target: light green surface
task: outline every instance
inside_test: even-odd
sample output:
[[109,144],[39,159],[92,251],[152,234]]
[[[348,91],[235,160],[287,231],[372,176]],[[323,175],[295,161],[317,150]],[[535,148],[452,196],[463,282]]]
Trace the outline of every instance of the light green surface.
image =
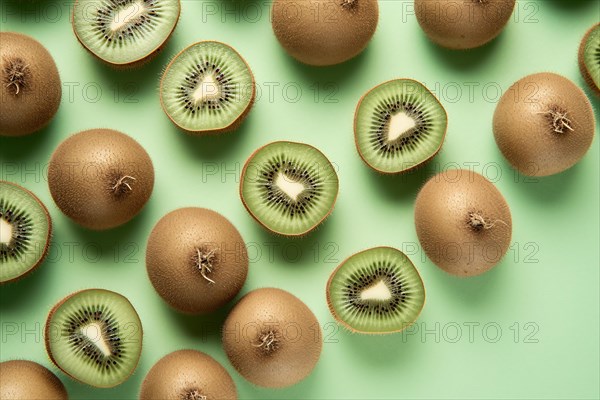
[[[599,398],[599,139],[579,165],[566,173],[537,181],[525,180],[505,164],[494,142],[490,126],[499,88],[505,89],[526,74],[548,70],[561,73],[584,87],[576,62],[578,43],[588,28],[599,20],[598,1],[523,1],[505,33],[490,46],[471,52],[449,52],[428,43],[414,17],[405,13],[413,2],[381,1],[381,16],[377,34],[364,55],[340,67],[317,69],[299,65],[281,50],[270,28],[266,4],[241,1],[183,1],[181,21],[163,54],[139,71],[114,71],[98,62],[76,42],[64,2],[2,1],[1,29],[28,33],[42,42],[56,59],[65,89],[57,117],[46,131],[27,139],[1,140],[1,178],[19,182],[35,192],[47,205],[55,221],[54,243],[49,260],[34,274],[16,285],[0,287],[1,360],[25,357],[49,366],[41,332],[47,311],[62,297],[80,288],[101,287],[125,294],[138,310],[144,325],[144,350],[136,374],[119,388],[94,390],[57,373],[74,398],[133,399],[146,372],[161,356],[180,348],[203,350],[218,359],[232,374],[242,399],[275,399],[589,398]],[[250,272],[243,293],[262,286],[282,287],[300,297],[316,314],[324,328],[325,342],[322,357],[312,375],[295,387],[276,391],[252,387],[231,368],[220,345],[219,327],[231,306],[207,318],[183,316],[171,311],[154,292],[144,270],[145,238],[161,216],[174,208],[192,205],[212,208],[233,221],[249,244]],[[67,220],[52,202],[45,179],[45,167],[53,149],[70,134],[97,126],[118,129],[136,138],[147,149],[156,167],[156,189],[147,207],[133,222],[104,234],[86,231]],[[513,245],[501,265],[483,276],[466,280],[453,278],[440,271],[419,252],[413,220],[413,202],[425,177],[441,169],[471,166],[495,182],[510,204],[514,223]],[[339,167],[340,193],[334,213],[318,231],[301,240],[287,240],[265,233],[247,213],[238,198],[238,178],[244,160],[258,147],[272,140],[305,141],[319,148]],[[254,109],[238,132],[219,138],[191,138],[178,131],[160,109],[157,88],[161,70],[175,53],[196,40],[216,39],[233,45],[248,61],[262,90]],[[449,128],[444,149],[428,167],[403,177],[378,176],[366,167],[355,152],[352,128],[354,107],[363,93],[377,84],[399,76],[421,80],[440,97],[449,114]],[[375,245],[390,245],[406,250],[421,273],[428,293],[425,308],[416,326],[421,332],[379,337],[365,337],[337,331],[325,303],[324,287],[331,271],[350,254]],[[92,103],[97,87],[103,91],[100,100]],[[293,102],[297,87],[303,90],[300,100]],[[494,343],[497,327],[502,329],[501,337]],[[463,335],[456,340],[457,327]]]

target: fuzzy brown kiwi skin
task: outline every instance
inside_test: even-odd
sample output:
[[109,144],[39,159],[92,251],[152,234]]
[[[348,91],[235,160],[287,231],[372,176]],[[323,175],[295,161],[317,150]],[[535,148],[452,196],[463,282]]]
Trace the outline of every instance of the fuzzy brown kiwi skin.
[[[223,216],[215,211],[203,208],[189,207],[175,210],[164,216],[155,226],[149,236],[146,253],[146,265],[149,278],[156,291],[173,309],[186,314],[206,314],[216,310],[233,299],[242,288],[246,280],[248,271],[248,256],[244,240],[233,224]],[[201,276],[198,273],[194,251],[201,248],[206,251],[203,245],[212,246],[211,251],[215,249],[216,265],[211,265],[212,270]]]
[[0,183],[7,184],[14,186],[26,192],[35,199],[45,212],[46,217],[48,221],[48,230],[47,235],[48,239],[44,248],[40,256],[35,265],[23,274],[11,279],[0,283],[0,285],[15,282],[22,279],[22,278],[26,277],[38,268],[42,264],[46,257],[51,243],[52,237],[52,219],[49,213],[47,208],[37,196],[33,193],[27,189],[19,185],[12,182],[4,181],[0,181]]
[[[570,168],[579,162],[585,155],[593,142],[596,123],[591,103],[583,91],[570,80],[558,74],[545,72],[529,75],[515,82],[504,94],[496,107],[493,119],[493,132],[497,145],[508,162],[523,175],[541,177],[557,174]],[[549,118],[552,116],[551,112],[558,111],[566,115],[568,127],[564,126],[563,132],[558,132]]]
[[[3,45],[0,49],[0,64],[2,80],[0,90],[0,136],[17,137],[28,135],[39,131],[50,123],[58,111],[62,94],[62,88],[59,73],[54,60],[46,48],[36,40],[29,36],[13,32],[0,32],[0,41]],[[5,70],[10,62],[19,64],[24,76],[23,80],[28,81],[23,88],[5,82]]]
[[[100,57],[87,47],[80,38],[75,28],[74,16],[76,12],[72,12],[70,18],[73,31],[78,41],[86,51],[105,64],[117,70],[122,70],[139,69],[151,61],[163,50],[173,33],[178,24],[181,12],[181,6],[180,8],[175,23],[173,27],[162,43],[157,47],[145,56],[128,63],[112,63]],[[80,0],[76,0],[73,6],[73,11],[79,4]]]
[[[322,348],[322,335],[319,321],[306,304],[289,292],[275,288],[261,288],[249,292],[234,306],[223,325],[223,347],[231,363],[242,376],[254,385],[270,388],[280,388],[292,386],[309,376],[318,362]],[[295,340],[286,341],[286,337],[277,341],[277,347],[271,350],[262,348],[260,344],[260,336],[248,337],[254,333],[258,333],[257,328],[264,328],[270,325],[274,334],[285,335],[282,330],[294,326],[295,330],[290,330],[290,335],[294,335]],[[278,374],[277,371],[286,371]]]
[[[425,289],[423,295],[424,297],[423,306],[415,318],[410,324],[406,324],[400,329],[394,331],[384,332],[370,332],[358,330],[346,323],[336,312],[330,297],[330,287],[334,277],[338,271],[349,259],[372,249],[367,249],[356,253],[348,257],[338,265],[331,274],[326,285],[326,300],[330,311],[336,322],[352,333],[355,334],[362,334],[376,336],[382,336],[401,332],[415,323],[418,319],[424,307],[426,300],[426,293]],[[388,246],[380,246],[376,248],[389,249],[396,251],[400,251],[398,249]],[[418,276],[421,281],[423,288],[425,288],[422,278],[418,270],[415,268]]]
[[[233,380],[225,368],[209,355],[195,350],[178,350],[167,355],[160,359],[150,370],[142,383],[139,398],[141,400],[158,400],[171,399],[184,400],[201,399],[203,395],[208,399],[231,400],[237,400],[237,390]],[[190,391],[198,392],[194,398]]]
[[57,376],[45,367],[35,362],[26,360],[11,360],[0,363],[0,398],[4,400],[34,399],[41,400],[68,400],[68,394],[64,385]]
[[[462,0],[458,1],[448,0],[415,0],[415,11],[419,24],[430,40],[443,47],[454,50],[467,50],[480,47],[494,40],[502,31],[510,19],[517,0]],[[490,7],[487,3],[493,3],[495,8],[504,10],[510,8],[510,13],[506,13],[504,21],[486,21],[483,15],[484,20],[476,22],[471,20],[475,6]],[[459,6],[462,20],[458,22],[448,21],[436,23],[431,21],[432,17],[442,20],[451,18],[447,11],[442,15],[440,9],[449,4],[458,5],[467,3],[471,5]],[[427,5],[433,5],[440,5],[437,11],[428,13]],[[473,28],[480,28],[480,31],[468,32]]]
[[[61,305],[62,306],[67,300],[80,293],[90,290],[94,290],[109,293],[112,295],[119,295],[129,301],[126,297],[118,293],[103,289],[83,289],[70,294],[58,302],[50,311],[47,317],[44,332],[44,341],[47,354],[51,362],[65,374],[72,379],[85,385],[89,385],[89,383],[81,381],[64,370],[56,361],[52,355],[50,349],[50,338],[51,334],[50,330],[51,326],[50,322],[55,313]],[[132,376],[139,363],[141,356],[137,359],[135,366],[131,369],[131,373],[127,376],[119,383],[110,387],[118,386],[120,384],[124,382]],[[139,328],[141,337],[143,337],[143,326],[140,324]],[[98,388],[107,388],[110,386],[101,386],[91,385]],[[142,354],[143,341],[140,344],[140,355]]]
[[[377,28],[379,16],[379,9],[377,0],[274,0],[272,8],[272,27],[276,37],[286,52],[303,64],[322,67],[343,63],[357,56],[367,47]],[[291,2],[295,7],[290,7]]]
[[[307,235],[318,228],[332,213],[339,194],[339,190],[337,191],[330,209],[328,213],[322,217],[318,223],[311,228],[301,233],[293,234],[283,233],[272,229],[265,225],[253,213],[243,197],[242,186],[248,166],[249,166],[250,162],[259,151],[268,146],[277,143],[281,143],[300,144],[308,146],[327,158],[320,150],[313,146],[305,143],[286,141],[274,141],[260,147],[251,154],[246,161],[241,173],[240,180],[239,192],[242,203],[248,212],[259,224],[262,227],[269,232],[284,237],[303,237]],[[337,179],[337,173],[333,170],[332,170],[336,177]]]
[[[254,75],[249,65],[239,52],[229,45],[219,41],[209,40],[197,42],[185,48],[175,55],[165,68],[159,85],[161,93],[160,98],[161,107],[171,122],[181,130],[190,135],[194,136],[217,135],[230,132],[237,130],[253,107],[256,95],[256,87]],[[167,113],[167,109],[164,103],[162,94],[163,82],[165,78],[165,73],[172,65],[178,57],[192,47],[204,43],[216,43],[227,47],[237,54],[247,67],[252,80],[252,92],[250,101],[246,108],[238,118],[225,127],[219,129],[203,130],[189,130],[181,126]]]
[[369,89],[360,99],[355,109],[354,126],[354,136],[355,146],[360,157],[366,165],[375,171],[383,175],[390,176],[399,175],[414,171],[424,166],[436,156],[441,150],[443,146],[447,132],[447,124],[445,129],[439,146],[435,152],[427,158],[417,164],[403,170],[396,172],[383,171],[370,164],[363,155],[358,144],[358,132],[357,128],[358,116],[358,111],[366,96],[381,86],[397,80],[401,80],[408,81],[423,87],[429,93],[435,98],[437,99],[444,112],[447,121],[448,116],[446,110],[433,93],[420,82],[409,78],[401,78],[397,79],[389,80]]
[[598,23],[588,30],[582,40],[579,48],[578,57],[579,67],[582,75],[587,84],[591,88],[595,95],[600,97],[600,88],[596,84],[593,79],[587,67],[585,60],[585,48],[590,35],[596,29],[597,29],[600,23]]
[[[481,275],[500,263],[510,245],[512,234],[512,219],[509,206],[500,192],[493,184],[480,174],[466,170],[450,170],[436,175],[427,181],[419,192],[415,204],[415,226],[421,246],[432,262],[451,275],[466,277]],[[460,257],[457,261],[449,257],[445,252],[451,245],[458,245]],[[486,256],[490,246],[500,250],[497,259],[490,259]],[[490,226],[474,225],[472,217],[482,217],[482,222]],[[458,180],[447,176],[452,173],[459,174]]]

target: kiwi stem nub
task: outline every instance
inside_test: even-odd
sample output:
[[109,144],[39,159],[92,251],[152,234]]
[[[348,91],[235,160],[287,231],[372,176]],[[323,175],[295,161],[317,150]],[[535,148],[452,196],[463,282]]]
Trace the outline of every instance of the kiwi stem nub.
[[504,221],[498,220],[490,223],[485,220],[480,214],[474,213],[469,213],[469,223],[472,228],[476,230],[484,229],[487,230],[492,229],[497,223],[501,223],[507,225]]
[[348,8],[352,8],[358,1],[359,0],[342,0],[341,5],[343,7]]
[[25,76],[28,70],[28,66],[24,64],[21,59],[15,59],[17,60],[10,61],[8,66],[5,71],[7,78],[6,77],[7,82],[6,87],[15,86],[16,90],[14,94],[18,95],[22,86],[26,83],[24,82]]
[[194,390],[188,391],[183,395],[182,400],[207,400],[207,396],[200,393],[197,389],[192,389]]
[[261,342],[257,344],[252,344],[252,346],[257,347],[263,349],[268,353],[275,349],[277,342],[276,336],[274,332],[273,331],[269,331],[269,332],[262,334],[261,334],[260,338],[259,338]]
[[115,192],[119,193],[124,191],[124,188],[126,188],[130,191],[132,191],[133,190],[131,186],[126,180],[128,179],[132,180],[136,180],[136,178],[128,175],[125,175],[120,178],[119,178],[115,184],[111,189]]
[[564,133],[565,127],[571,131],[575,131],[571,126],[572,122],[567,116],[567,112],[561,112],[557,110],[548,110],[548,111],[537,113],[540,114],[547,115],[551,116],[554,132],[559,133]]
[[197,266],[201,273],[202,277],[211,283],[215,284],[215,281],[211,279],[207,276],[207,272],[209,275],[212,271],[212,264],[215,252],[215,250],[211,250],[205,253],[203,253],[200,249],[196,248],[197,256]]

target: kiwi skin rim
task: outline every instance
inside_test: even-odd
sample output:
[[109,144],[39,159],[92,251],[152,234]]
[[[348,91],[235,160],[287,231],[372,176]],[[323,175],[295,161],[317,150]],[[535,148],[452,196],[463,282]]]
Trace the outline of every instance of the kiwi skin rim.
[[180,5],[177,17],[173,27],[162,43],[145,56],[128,63],[112,63],[100,57],[85,45],[78,35],[75,29],[75,23],[74,19],[75,13],[75,9],[79,4],[81,0],[75,0],[71,14],[71,26],[76,37],[79,42],[89,53],[106,64],[117,69],[122,69],[137,68],[142,66],[154,58],[159,53],[169,40],[178,24],[181,12],[181,3]]
[[[413,262],[404,253],[397,249],[389,246],[378,246],[372,248],[366,249],[353,254],[340,263],[331,274],[326,285],[326,298],[329,309],[335,320],[339,324],[352,333],[371,335],[375,336],[378,335],[380,336],[398,333],[413,325],[418,319],[426,303],[426,292],[423,280],[417,268],[415,267]],[[350,258],[368,251],[373,250],[374,249],[390,249],[404,254],[411,263],[417,274],[423,287],[423,294],[424,298],[423,305],[419,311],[419,312],[412,322],[404,325],[401,329],[387,332],[369,332],[358,330],[349,325],[336,314],[330,296],[330,286],[334,277],[338,271]]]
[[358,110],[366,96],[381,86],[394,81],[401,80],[415,83],[422,87],[438,101],[446,117],[446,121],[448,121],[448,115],[446,110],[437,97],[422,83],[413,79],[407,78],[399,78],[395,79],[392,79],[379,84],[367,91],[360,99],[355,109],[354,124],[354,138],[357,151],[359,155],[365,164],[377,172],[384,175],[397,175],[406,173],[414,170],[424,165],[437,155],[443,146],[448,127],[447,124],[443,134],[442,139],[438,148],[432,155],[420,162],[410,167],[397,172],[389,172],[378,169],[369,163],[365,158],[361,152],[358,142],[357,122]]
[[[229,45],[220,41],[212,40],[203,40],[189,45],[174,56],[165,68],[159,84],[160,98],[161,107],[169,119],[179,128],[188,134],[201,136],[204,135],[215,135],[236,130],[241,124],[253,107],[256,95],[256,85],[254,75],[249,65],[239,52]],[[197,45],[205,43],[216,43],[227,47],[240,57],[240,58],[246,66],[252,81],[252,94],[249,103],[244,111],[233,121],[228,125],[220,129],[198,130],[189,130],[179,125],[167,112],[163,100],[162,92],[163,82],[167,71],[178,57],[189,49]]]
[[0,183],[10,185],[22,190],[31,196],[41,207],[44,211],[48,222],[48,230],[47,235],[48,239],[42,252],[41,255],[35,264],[28,270],[22,274],[18,276],[0,283],[0,285],[17,281],[27,276],[35,270],[42,264],[45,259],[49,249],[52,237],[52,219],[49,213],[47,208],[36,195],[27,189],[15,183],[1,180]]
[[585,48],[590,35],[594,29],[598,28],[600,23],[597,23],[588,30],[582,40],[579,48],[578,57],[579,65],[581,73],[584,79],[588,85],[593,91],[596,96],[600,96],[600,89],[593,80],[585,62]]
[[[253,159],[256,154],[264,148],[270,145],[278,143],[301,144],[309,147],[321,154],[325,159],[329,160],[320,150],[313,146],[302,142],[282,141],[273,141],[262,146],[253,152],[246,161],[241,173],[239,190],[241,201],[248,212],[263,228],[272,233],[286,237],[303,237],[317,228],[327,219],[332,212],[335,206],[339,192],[339,186],[335,196],[332,205],[327,214],[325,214],[317,224],[301,233],[293,234],[288,234],[276,231],[269,228],[258,219],[250,209],[246,203],[242,193],[242,186],[245,176],[247,168],[251,159]],[[339,177],[333,168],[332,170],[338,181],[338,186],[339,184]]]
[[[126,299],[129,303],[129,299],[119,293],[104,289],[94,288],[89,289],[83,289],[70,294],[57,303],[49,312],[44,329],[44,339],[46,352],[51,362],[65,374],[74,380],[83,384],[99,388],[109,388],[118,386],[128,380],[137,368],[143,349],[143,340],[140,346],[140,356],[136,362],[136,363],[130,374],[126,376],[123,380],[116,384],[111,386],[103,386],[93,385],[81,381],[64,370],[54,359],[50,351],[50,340],[49,323],[57,309],[72,297],[80,293],[90,290],[94,290],[109,293],[112,295],[117,295]],[[143,327],[140,323],[139,327],[141,335],[143,339]],[[137,315],[137,310],[134,309],[136,313]],[[139,313],[138,318],[139,320]]]

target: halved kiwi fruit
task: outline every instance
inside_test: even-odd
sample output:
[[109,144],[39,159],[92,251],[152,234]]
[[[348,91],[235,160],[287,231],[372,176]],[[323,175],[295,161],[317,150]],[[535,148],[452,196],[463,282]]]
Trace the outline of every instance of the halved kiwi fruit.
[[383,334],[399,332],[415,322],[425,304],[425,290],[423,282],[416,268],[407,256],[399,250],[388,247],[376,247],[357,253],[344,261],[334,270],[327,284],[327,300],[331,313],[337,321],[352,332],[371,334]]
[[389,174],[406,172],[433,158],[442,147],[447,128],[447,115],[445,109],[434,95],[422,83],[409,79],[396,79],[381,84],[368,91],[359,101],[355,114],[354,125],[355,141],[359,154],[366,164],[378,172]]
[[149,277],[158,294],[172,307],[181,312],[193,314],[203,314],[211,312],[233,299],[245,283],[248,270],[248,256],[245,242],[236,228],[222,215],[212,210],[201,208],[181,208],[167,214],[158,222],[152,231],[148,240],[146,255],[146,266]]
[[279,388],[294,385],[309,375],[319,359],[322,347],[322,338],[319,322],[309,308],[298,298],[284,290],[272,288],[261,288],[253,291],[244,296],[233,309],[225,321],[223,328],[223,346],[229,359],[238,372],[251,383],[262,387]]
[[548,176],[567,170],[581,160],[592,144],[596,125],[593,110],[589,100],[583,91],[567,78],[553,73],[539,73],[524,77],[511,86],[500,100],[496,108],[493,120],[493,130],[496,143],[509,163],[523,174],[531,176]]
[[78,133],[63,141],[53,153],[48,170],[48,182],[52,197],[63,213],[79,224],[89,229],[100,230],[112,228],[126,223],[139,213],[149,199],[154,185],[154,171],[151,159],[141,145],[130,137],[118,131],[107,129],[93,129]]
[[319,150],[307,144],[283,141],[269,143],[255,151],[246,162],[241,174],[240,193],[243,204],[251,215],[264,227],[272,232],[288,236],[301,236],[316,228],[332,211],[337,197],[339,185],[337,174],[332,164]]
[[600,96],[600,22],[588,30],[581,43],[579,50],[579,55],[578,59],[581,72],[588,85],[593,89],[596,94]]
[[342,63],[356,56],[364,50],[376,31],[379,15],[378,0],[274,0],[272,10],[272,27],[279,42],[289,54],[301,62],[311,65],[320,66],[326,66]]
[[415,224],[418,237],[424,251],[434,264],[451,274],[459,276],[469,276],[480,275],[495,266],[505,254],[510,245],[512,230],[512,221],[509,207],[502,195],[492,183],[480,174],[466,170],[450,170],[436,175],[429,180],[420,191],[417,197],[415,207]]
[[133,65],[143,62],[158,52],[171,35],[177,24],[180,13],[180,0],[77,0],[73,8],[72,19],[73,28],[79,42],[89,51],[101,60],[117,66]]
[[415,11],[419,24],[428,37],[437,44],[450,49],[469,49],[481,46],[489,42],[498,36],[504,28],[512,15],[517,0],[415,0]]
[[52,372],[45,367],[33,361],[21,360],[11,360],[0,363],[0,399],[5,400],[24,400],[28,399],[43,400],[68,400],[68,394],[64,385]]
[[193,44],[174,57],[165,70],[160,83],[160,96],[162,108],[172,122],[180,128],[190,133],[219,133],[234,130],[239,126],[252,107],[255,96],[255,87],[254,78],[249,66],[237,51],[226,44],[214,41],[204,41]]
[[69,376],[88,385],[105,388],[117,386],[127,380],[136,368],[141,354],[143,331],[139,316],[129,300],[120,294],[102,289],[88,289],[71,294],[61,301],[50,311],[45,328],[45,341],[47,353],[54,364]]
[[162,358],[151,368],[142,384],[139,399],[144,400],[207,400],[211,399],[226,400],[237,400],[237,390],[233,380],[225,368],[209,355],[195,350],[180,350],[171,353]]
[[45,205],[31,192],[17,184],[5,181],[0,181],[0,284],[16,280],[31,272],[42,263],[47,253],[50,243],[52,228],[51,218]]
[[1,76],[0,99],[0,136],[21,136],[30,134],[41,129],[49,123],[56,113],[60,103],[62,91],[60,77],[54,59],[43,45],[31,37],[16,32],[0,32],[0,72]]

